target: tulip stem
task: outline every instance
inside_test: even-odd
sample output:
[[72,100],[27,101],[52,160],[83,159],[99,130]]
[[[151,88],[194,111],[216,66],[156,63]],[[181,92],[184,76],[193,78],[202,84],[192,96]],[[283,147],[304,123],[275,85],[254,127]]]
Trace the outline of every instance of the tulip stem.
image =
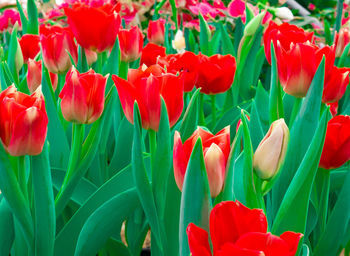
[[28,201],[28,195],[27,182],[26,175],[25,160],[25,156],[19,156],[18,159],[18,181],[21,188],[23,194],[26,200]]
[[216,122],[216,95],[211,95],[211,100],[212,116],[212,122],[213,126],[212,126],[214,129]]
[[203,126],[204,124],[205,126],[204,108],[204,94],[200,93],[199,100],[199,125]]
[[127,80],[128,73],[129,63],[127,62],[122,61],[120,62],[119,73],[119,77],[123,78],[123,79]]
[[289,127],[292,127],[293,124],[297,115],[298,115],[301,105],[302,101],[302,98],[295,98],[293,107],[291,115],[289,122]]
[[[156,150],[156,132],[154,130],[150,129],[149,131],[148,129],[149,139],[149,148],[151,156],[151,163],[152,169],[153,169],[154,161]],[[153,170],[152,171],[152,176],[153,174]]]
[[72,135],[72,143],[70,155],[68,165],[67,171],[62,185],[59,192],[58,193],[55,200],[56,210],[56,216],[58,217],[61,212],[69,201],[69,198],[65,192],[67,187],[69,186],[70,181],[75,174],[77,169],[77,164],[80,158],[80,152],[82,145],[82,144],[84,137],[84,125],[82,124],[74,124],[73,122]]
[[329,197],[330,183],[330,170],[319,168],[316,178],[316,182],[319,198],[319,215],[318,222],[317,226],[315,230],[315,236],[317,237],[317,241],[323,233],[325,229],[327,221],[328,201]]

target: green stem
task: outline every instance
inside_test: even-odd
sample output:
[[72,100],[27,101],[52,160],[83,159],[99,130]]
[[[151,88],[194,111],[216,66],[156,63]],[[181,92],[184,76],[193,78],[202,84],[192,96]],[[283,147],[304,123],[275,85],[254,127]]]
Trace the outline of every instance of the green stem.
[[19,156],[18,159],[18,181],[25,199],[28,203],[29,205],[28,196],[28,191],[26,175],[25,156]]
[[216,95],[211,95],[211,100],[212,116],[212,126],[214,129],[216,122]]
[[69,198],[65,192],[69,184],[71,179],[74,175],[76,170],[77,164],[80,158],[80,152],[82,144],[84,137],[84,125],[82,124],[73,124],[72,143],[72,145],[70,155],[67,172],[62,185],[59,192],[58,193],[55,200],[56,210],[56,217],[58,217],[61,212],[69,201]]
[[199,125],[203,126],[204,124],[205,126],[204,108],[204,94],[200,93],[199,100]]
[[156,5],[153,17],[153,21],[154,20],[158,19],[159,15],[159,12],[160,10],[164,5],[167,1],[168,0],[163,0],[157,5]]
[[292,127],[293,124],[297,115],[298,115],[302,101],[302,98],[295,98],[295,99],[291,115],[289,122],[289,127]]
[[127,62],[122,61],[120,62],[119,77],[120,77],[126,80],[127,80],[128,74],[129,63]]

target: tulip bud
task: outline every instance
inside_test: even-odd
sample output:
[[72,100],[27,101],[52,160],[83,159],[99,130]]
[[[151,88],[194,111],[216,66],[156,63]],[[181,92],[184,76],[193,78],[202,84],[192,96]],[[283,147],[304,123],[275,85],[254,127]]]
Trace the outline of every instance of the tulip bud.
[[289,129],[285,123],[284,119],[279,119],[272,123],[268,132],[258,146],[256,150],[254,155],[253,166],[258,176],[262,179],[267,180],[271,178],[276,175],[284,161],[288,143],[289,139]]
[[[28,65],[27,82],[30,93],[32,93],[41,85],[42,77],[42,73],[41,69],[42,67],[42,63],[40,59],[40,61],[36,61],[31,59],[28,59]],[[58,75],[53,73],[49,72],[51,83],[54,91],[56,90],[58,82]]]
[[143,36],[141,30],[136,26],[135,26],[130,29],[120,29],[118,36],[120,45],[121,57],[121,61],[127,62],[131,62],[137,60],[140,56],[141,58],[141,53],[143,46]]
[[40,88],[30,96],[17,91],[16,87],[13,85],[0,93],[0,135],[1,141],[6,151],[12,156],[37,155],[41,153],[46,137],[48,120],[45,108],[45,103]]
[[19,71],[22,67],[24,62],[23,57],[22,51],[19,43],[17,39],[17,50],[15,56],[15,64],[17,72],[19,72]]
[[179,29],[175,35],[174,41],[173,39],[172,42],[172,47],[179,53],[183,53],[185,51],[186,45],[185,39],[182,31],[180,30]]
[[176,183],[180,190],[182,190],[185,174],[192,150],[199,136],[202,139],[204,160],[207,173],[211,196],[216,197],[221,191],[223,187],[226,173],[226,165],[230,150],[230,128],[227,126],[215,135],[208,132],[199,127],[192,135],[189,139],[182,143],[180,135],[177,131],[175,131],[173,156],[174,160],[174,174]]
[[161,19],[153,21],[151,21],[149,23],[147,33],[147,37],[149,41],[150,42],[156,44],[163,44],[164,42],[165,24],[165,20]]
[[276,16],[283,20],[293,20],[294,18],[294,16],[290,9],[286,7],[279,7],[281,8],[276,8],[275,13]]
[[343,53],[344,50],[348,43],[350,43],[350,32],[349,28],[345,27],[344,27],[340,29],[339,33],[337,32],[336,31],[335,38],[335,56],[339,58]]
[[265,11],[263,12],[262,12],[253,18],[246,26],[244,30],[244,36],[249,36],[255,34],[261,23],[266,13]]
[[89,124],[97,120],[101,115],[104,109],[105,89],[108,75],[104,77],[100,74],[95,73],[93,70],[81,74],[73,67],[67,74],[65,84],[59,96],[62,99],[61,104],[61,108],[63,116],[67,121],[83,124]]

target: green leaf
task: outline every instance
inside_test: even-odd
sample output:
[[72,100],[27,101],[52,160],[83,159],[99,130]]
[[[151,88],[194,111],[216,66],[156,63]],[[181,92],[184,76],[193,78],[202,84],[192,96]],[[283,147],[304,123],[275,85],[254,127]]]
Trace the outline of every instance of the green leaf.
[[211,198],[207,174],[204,161],[201,139],[198,139],[193,149],[187,168],[184,180],[182,191],[180,214],[180,227],[179,231],[180,241],[180,256],[186,256],[190,255],[187,235],[186,230],[188,225],[192,223],[204,229],[208,230],[209,226],[209,216],[211,208]]
[[48,148],[45,143],[42,153],[37,156],[32,156],[32,179],[34,195],[35,219],[35,255],[39,256],[41,255],[45,256],[49,255],[53,255],[54,249],[54,244],[56,229],[56,225],[55,208],[54,199],[51,176],[51,171],[49,161]]
[[163,220],[164,214],[165,203],[166,193],[167,181],[170,171],[172,164],[172,157],[171,138],[170,127],[167,110],[167,109],[164,101],[162,97],[161,114],[159,126],[159,129],[157,133],[157,147],[153,164],[152,169],[152,184],[153,192],[158,212],[158,216]]
[[17,35],[17,26],[15,26],[12,31],[10,40],[8,54],[7,59],[7,63],[13,78],[16,85],[18,85],[19,81],[18,80],[18,73],[16,67],[17,52],[18,50],[19,45]]
[[152,232],[155,236],[155,241],[160,249],[160,251],[163,251],[162,236],[161,227],[159,221],[157,210],[153,194],[152,189],[142,156],[142,133],[141,118],[139,110],[136,102],[135,101],[134,110],[134,141],[132,151],[132,170],[137,191],[143,208],[150,225]]
[[327,255],[334,255],[337,253],[343,238],[348,230],[349,225],[345,225],[345,223],[349,223],[350,217],[350,172],[349,167],[347,173],[344,184],[333,209],[328,219],[327,225],[325,230],[318,242],[314,250],[314,255],[326,256]]
[[220,21],[219,26],[221,32],[222,46],[222,54],[227,55],[225,54],[230,54],[234,56],[236,56],[236,55],[232,41],[227,30],[221,22]]
[[19,184],[17,180],[13,169],[10,162],[7,154],[4,149],[2,143],[0,146],[0,189],[6,200],[11,211],[16,218],[19,223],[26,240],[28,247],[33,247],[34,231],[34,227],[30,210],[29,205],[21,191]]
[[39,27],[38,14],[38,10],[34,0],[28,0],[27,3],[28,21],[28,25],[27,29],[28,29],[27,33],[32,34],[39,34]]
[[188,139],[196,129],[198,124],[198,103],[199,105],[198,98],[200,93],[200,89],[197,89],[194,93],[187,108],[183,118],[181,124],[179,131],[184,141]]
[[270,94],[269,103],[269,117],[270,123],[271,123],[279,119],[284,117],[284,113],[282,99],[282,90],[278,83],[278,75],[277,68],[276,55],[273,43],[271,41],[271,67],[272,65],[271,72]]
[[0,232],[0,255],[10,255],[10,251],[13,243],[15,234],[14,231],[14,225],[13,216],[10,208],[6,200],[7,199],[2,199],[0,203],[0,227],[1,225]]
[[209,55],[210,53],[210,45],[211,35],[209,27],[202,14],[200,12],[199,14],[200,28],[199,43],[200,49],[203,55]]
[[251,109],[251,113],[250,117],[249,128],[251,136],[253,151],[255,151],[258,146],[263,138],[264,138],[264,132],[261,123],[260,119],[260,115],[259,115],[255,100],[252,101]]
[[20,15],[21,24],[22,26],[22,30],[23,34],[26,34],[27,33],[28,21],[28,20],[23,10],[21,3],[17,0],[16,1],[16,5]]
[[130,165],[124,169],[114,176],[100,187],[87,201],[83,204],[69,221],[63,228],[57,236],[55,242],[55,253],[54,255],[58,256],[63,255],[70,256],[74,255],[74,252],[79,234],[84,224],[89,217],[94,211],[111,198],[115,195],[120,194],[134,186],[134,184],[131,169]]
[[57,105],[48,71],[44,65],[42,65],[42,74],[43,72],[42,81],[42,91],[45,98],[45,104],[48,117],[49,120],[48,125],[48,129],[47,138],[49,142],[50,151],[50,162],[52,166],[65,168],[68,162],[70,149],[64,128],[61,122],[57,113]]
[[117,75],[119,74],[120,58],[120,51],[119,40],[120,39],[116,38],[114,45],[110,54],[107,60],[107,61],[103,67],[103,74],[113,74]]
[[283,167],[282,166],[280,177],[275,184],[272,192],[273,202],[272,200],[273,208],[273,212],[276,213],[284,195],[287,190],[289,185],[293,178],[303,159],[313,137],[316,129],[318,125],[318,121],[320,116],[321,103],[324,80],[324,68],[325,62],[323,58],[317,70],[307,94],[302,103],[298,114],[290,130],[290,138],[285,160]]
[[284,196],[280,207],[277,213],[272,229],[272,233],[279,235],[288,230],[303,233],[305,233],[308,209],[310,196],[312,187],[316,174],[323,147],[327,124],[329,115],[328,111],[325,111],[320,121],[309,148],[306,153],[289,187]]
[[[87,72],[88,70],[88,65],[86,56],[85,51],[86,50],[79,45],[78,48],[78,57],[77,70],[82,73]],[[74,63],[74,62],[73,58],[72,58],[70,53],[67,51],[71,59],[71,62]]]
[[241,112],[241,118],[243,126],[243,150],[244,148],[243,155],[243,182],[244,190],[246,201],[246,206],[250,208],[260,208],[260,206],[257,197],[257,193],[255,189],[254,181],[253,164],[253,151],[251,139],[247,119],[243,110]]
[[92,255],[96,255],[100,249],[104,246],[108,238],[114,233],[116,228],[121,227],[122,223],[134,210],[139,203],[137,194],[134,188],[118,194],[110,199],[96,210],[86,221],[79,235],[75,252],[75,256]]

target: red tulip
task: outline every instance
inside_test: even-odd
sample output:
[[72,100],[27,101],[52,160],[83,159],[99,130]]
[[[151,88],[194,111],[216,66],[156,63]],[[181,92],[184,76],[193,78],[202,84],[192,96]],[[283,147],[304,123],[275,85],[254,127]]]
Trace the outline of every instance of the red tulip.
[[326,103],[326,105],[330,107],[330,111],[333,117],[337,115],[338,109],[338,101],[336,102],[330,103]]
[[121,29],[118,34],[118,37],[120,45],[121,57],[121,61],[127,62],[131,62],[136,60],[141,56],[141,52],[143,47],[143,36],[141,30],[136,26],[135,26],[130,29]]
[[217,54],[210,57],[204,55],[200,55],[200,60],[198,68],[198,78],[196,86],[197,88],[201,88],[201,92],[205,94],[216,94],[224,92],[228,90],[231,86],[233,82],[236,69],[236,61],[234,57],[230,55],[221,55]]
[[156,44],[163,44],[164,42],[165,24],[165,20],[163,19],[159,19],[154,21],[149,21],[147,33],[147,37],[149,41],[150,42]]
[[349,28],[345,27],[344,27],[340,29],[339,34],[338,32],[334,32],[336,33],[335,38],[335,53],[336,57],[341,57],[341,54],[342,56],[344,50],[348,43],[350,43],[350,32]]
[[167,60],[167,71],[175,74],[179,72],[182,72],[184,79],[184,92],[188,92],[192,91],[196,83],[197,83],[198,75],[199,56],[198,56],[191,52],[187,51],[185,52],[180,54],[176,54],[170,55],[166,58]]
[[147,66],[152,66],[150,65],[158,64],[158,59],[166,56],[166,48],[162,46],[158,46],[158,45],[152,43],[148,43],[142,50],[140,63],[141,67],[144,63]]
[[175,130],[173,156],[175,181],[181,192],[187,167],[194,145],[199,137],[202,139],[204,159],[208,178],[211,195],[212,197],[216,197],[221,191],[223,187],[226,171],[226,165],[230,150],[230,132],[229,125],[214,135],[208,132],[199,127],[196,130],[189,139],[187,139],[183,145],[179,133]]
[[38,90],[30,96],[17,91],[16,87],[12,85],[2,92],[0,94],[0,135],[2,143],[6,151],[12,156],[33,155],[37,155],[41,153],[46,137],[48,120],[45,108],[45,104],[43,96],[40,90]]
[[345,163],[350,160],[350,116],[339,115],[334,117],[328,122],[325,141],[321,158],[319,166],[325,169],[333,169],[337,168],[341,166]]
[[20,46],[22,51],[24,62],[27,63],[29,58],[33,60],[40,51],[40,39],[38,35],[28,34],[24,34],[19,41]]
[[70,68],[72,64],[69,56],[67,52],[68,50],[75,63],[78,60],[77,47],[74,41],[73,35],[69,29],[56,26],[49,26],[44,24],[40,26],[40,38],[43,58],[45,65],[50,72],[55,73],[64,73]]
[[208,240],[208,233],[204,230],[192,223],[188,224],[187,231],[190,250],[193,256],[215,255],[222,256],[240,255],[263,256],[294,256],[298,248],[299,242],[303,234],[288,231],[284,233],[279,237],[267,232],[267,220],[262,210],[258,209],[250,209],[246,207],[239,202],[226,201],[216,205],[212,210],[210,216],[210,235],[213,246],[213,254],[211,251]]
[[101,115],[104,109],[105,91],[108,75],[104,77],[100,74],[95,73],[92,69],[87,72],[80,74],[74,67],[67,73],[65,85],[59,95],[62,100],[61,103],[61,108],[63,116],[67,121],[83,124],[89,124],[95,122]]
[[[313,43],[314,39],[313,32],[306,32],[301,28],[294,25],[291,25],[287,23],[283,23],[279,25],[271,21],[263,36],[265,54],[268,61],[271,65],[271,41],[273,42],[275,51],[277,47],[282,47],[283,51],[288,51],[294,45],[298,43],[304,43],[308,42]],[[279,46],[277,46],[277,42],[279,42]]]
[[[28,60],[28,65],[27,82],[30,93],[32,93],[41,85],[42,77],[42,72],[41,67],[42,69],[42,63],[40,59],[40,61],[36,61],[31,59]],[[58,75],[53,73],[49,72],[50,77],[52,86],[54,91],[56,90],[58,82]]]
[[334,52],[334,48],[326,46],[321,49],[312,44],[306,43],[300,43],[292,44],[289,50],[286,52],[278,40],[277,43],[276,53],[279,78],[284,91],[288,94],[298,97],[305,97],[309,88],[318,66],[324,54],[326,58],[325,69],[325,74],[331,74],[335,57]]
[[349,83],[349,77],[350,69],[348,68],[339,68],[335,66],[334,66],[330,73],[326,74],[325,78],[323,94],[322,98],[322,102],[326,103],[330,103],[335,102],[341,99],[344,94]]
[[113,47],[116,37],[118,33],[121,21],[118,14],[119,10],[119,5],[115,5],[115,6],[108,4],[98,7],[94,7],[83,4],[74,4],[72,8],[63,8],[67,17],[68,24],[79,44],[84,48],[95,51],[102,52]]
[[112,78],[117,88],[123,110],[125,115],[129,122],[133,123],[133,115],[134,101],[137,101],[141,116],[142,122],[142,128],[147,129],[158,130],[161,111],[161,96],[164,100],[166,105],[169,118],[170,126],[173,126],[177,121],[181,115],[183,108],[183,78],[166,72],[158,65],[154,65],[142,70],[141,68],[137,69],[129,69],[128,80],[125,80],[117,76],[113,75]]

